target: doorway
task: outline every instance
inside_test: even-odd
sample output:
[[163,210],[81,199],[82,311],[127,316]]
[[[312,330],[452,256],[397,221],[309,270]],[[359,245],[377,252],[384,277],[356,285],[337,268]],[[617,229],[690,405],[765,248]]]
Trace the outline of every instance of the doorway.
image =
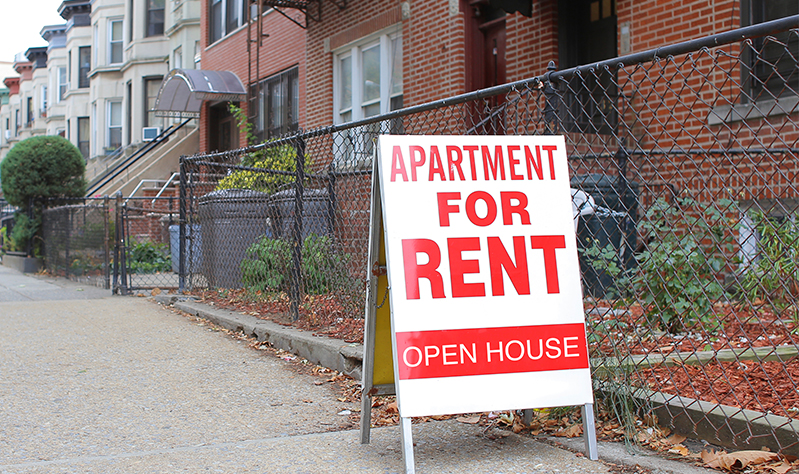
[[230,111],[227,102],[213,105],[209,108],[210,112],[209,129],[209,149],[215,151],[225,151],[239,148],[239,134],[236,125],[235,117]]
[[[558,68],[565,69],[609,59],[617,56],[617,27],[616,0],[558,0]],[[594,74],[572,77],[568,83],[562,85],[562,90],[564,103],[559,112],[560,123],[566,131],[585,133],[611,134],[616,130],[618,120],[617,105],[618,91],[615,71],[600,71]]]
[[[493,6],[489,0],[461,0],[461,6],[466,18],[466,92],[500,85],[507,82],[506,68],[506,12],[499,7]],[[495,96],[487,99],[487,107],[476,106],[471,112],[473,126],[470,132],[489,134],[502,134],[504,130],[504,121],[502,115],[505,96]]]

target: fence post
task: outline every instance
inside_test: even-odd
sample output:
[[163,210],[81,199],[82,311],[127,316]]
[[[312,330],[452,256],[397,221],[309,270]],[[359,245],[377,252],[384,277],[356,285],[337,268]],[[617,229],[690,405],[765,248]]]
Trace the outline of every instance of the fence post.
[[329,232],[332,238],[335,225],[336,193],[336,180],[337,180],[334,163],[330,162],[328,174],[328,214]]
[[554,61],[549,61],[547,68],[547,72],[545,75],[544,92],[545,100],[544,117],[547,134],[557,134],[560,128],[559,123],[559,108],[560,104],[558,92],[553,85],[550,79],[551,74],[558,70]]
[[183,294],[185,290],[186,270],[186,237],[187,195],[186,188],[187,182],[185,156],[180,156],[179,181],[179,260],[178,264],[179,282],[178,293]]
[[109,215],[109,197],[106,193],[103,198],[103,212],[102,212],[104,227],[104,289],[111,289],[110,278],[111,274],[110,269],[110,245],[109,224],[108,219]]
[[304,191],[303,187],[304,179],[305,141],[301,139],[295,143],[296,153],[295,212],[294,226],[293,231],[292,256],[294,279],[292,277],[290,301],[290,311],[293,322],[299,320],[299,306],[301,301],[302,275],[302,243],[303,197]]

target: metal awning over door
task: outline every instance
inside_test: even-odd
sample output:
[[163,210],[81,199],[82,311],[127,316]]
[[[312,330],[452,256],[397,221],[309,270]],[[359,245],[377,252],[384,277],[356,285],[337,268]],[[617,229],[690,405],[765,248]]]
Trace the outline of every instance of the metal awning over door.
[[153,110],[156,116],[163,117],[198,118],[203,101],[246,101],[246,89],[240,79],[233,73],[229,71],[216,71],[185,69],[173,69],[163,80]]

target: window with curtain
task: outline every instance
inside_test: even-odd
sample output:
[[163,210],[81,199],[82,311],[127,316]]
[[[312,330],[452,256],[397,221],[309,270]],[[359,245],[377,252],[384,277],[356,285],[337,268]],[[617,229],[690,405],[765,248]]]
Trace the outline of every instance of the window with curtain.
[[79,65],[78,70],[78,88],[86,88],[90,86],[89,77],[89,73],[91,69],[91,46],[85,46],[83,47],[79,47],[78,54]]
[[122,101],[108,101],[107,120],[107,148],[114,149],[121,147],[122,143]]

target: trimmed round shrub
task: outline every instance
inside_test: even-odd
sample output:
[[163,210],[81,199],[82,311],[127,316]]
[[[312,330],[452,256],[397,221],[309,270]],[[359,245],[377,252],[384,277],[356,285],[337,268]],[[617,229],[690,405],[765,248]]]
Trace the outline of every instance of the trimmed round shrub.
[[58,197],[79,197],[84,196],[86,185],[84,178],[85,162],[79,150],[66,139],[59,136],[42,136],[25,139],[12,147],[0,165],[0,177],[5,198],[10,204],[27,210],[31,199]]

